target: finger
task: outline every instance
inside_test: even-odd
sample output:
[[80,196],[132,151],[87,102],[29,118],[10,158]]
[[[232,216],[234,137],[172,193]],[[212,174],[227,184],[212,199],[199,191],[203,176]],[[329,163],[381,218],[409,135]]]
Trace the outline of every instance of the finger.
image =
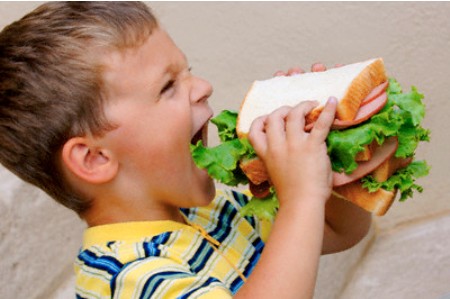
[[320,63],[314,63],[311,67],[311,71],[314,72],[322,72],[327,70],[326,66],[324,64]]
[[248,138],[258,156],[263,156],[267,149],[267,141],[265,129],[265,121],[267,117],[268,116],[262,116],[257,118],[252,122],[252,123],[249,130]]
[[299,67],[292,67],[294,68],[290,68],[287,73],[288,76],[299,74],[305,73],[305,71]]
[[286,122],[286,138],[298,138],[299,134],[306,132],[304,130],[306,121],[305,120],[306,115],[312,111],[318,105],[318,101],[306,101],[294,107],[287,117]]
[[286,73],[283,71],[280,70],[276,72],[272,75],[275,77],[284,76],[286,76]]
[[273,112],[266,118],[265,123],[265,130],[267,137],[269,145],[271,144],[273,145],[281,143],[285,140],[285,119],[289,112],[293,108],[286,106],[282,106],[284,107],[279,108]]
[[344,66],[344,64],[335,64],[335,66],[333,67],[338,68]]
[[330,97],[327,103],[318,118],[311,132],[311,138],[317,140],[317,142],[321,143],[325,141],[328,135],[331,126],[335,118],[336,107],[337,105],[337,101],[335,97]]

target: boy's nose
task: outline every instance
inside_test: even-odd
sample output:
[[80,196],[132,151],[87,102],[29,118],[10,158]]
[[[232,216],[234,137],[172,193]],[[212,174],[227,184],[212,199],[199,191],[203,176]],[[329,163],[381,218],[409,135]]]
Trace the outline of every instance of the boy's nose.
[[193,82],[191,90],[190,98],[192,102],[193,103],[205,101],[210,97],[213,91],[212,85],[207,81],[201,78],[197,77],[193,77]]

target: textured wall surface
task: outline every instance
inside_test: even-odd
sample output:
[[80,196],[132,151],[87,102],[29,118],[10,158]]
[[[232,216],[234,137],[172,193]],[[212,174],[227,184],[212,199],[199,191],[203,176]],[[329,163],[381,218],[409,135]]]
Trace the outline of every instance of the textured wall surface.
[[[404,203],[396,202],[386,216],[374,219],[374,228],[364,241],[351,250],[322,258],[316,294],[316,298],[437,298],[450,291],[450,181],[448,177],[450,144],[449,135],[450,96],[447,91],[450,84],[450,19],[450,3],[442,2],[224,2],[218,3],[158,2],[150,3],[163,25],[186,54],[195,73],[208,79],[216,89],[210,102],[216,112],[225,109],[238,109],[240,102],[253,80],[268,78],[277,70],[298,66],[308,69],[313,62],[320,61],[331,66],[337,63],[350,63],[374,57],[383,57],[389,74],[394,77],[407,89],[414,84],[425,96],[427,114],[424,125],[432,131],[432,142],[421,146],[417,153],[418,159],[426,159],[432,167],[431,174],[420,181],[426,190]],[[52,202],[41,192],[21,182],[6,170],[0,167],[0,259],[0,298],[69,298],[73,292],[71,263],[77,251],[84,226],[77,216]],[[26,2],[0,2],[0,28],[20,17],[40,3]],[[210,143],[218,142],[212,129]]]

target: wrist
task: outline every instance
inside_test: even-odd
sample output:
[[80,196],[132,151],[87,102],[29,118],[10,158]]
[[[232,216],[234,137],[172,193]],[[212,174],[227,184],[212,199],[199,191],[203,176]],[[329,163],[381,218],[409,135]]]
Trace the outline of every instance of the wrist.
[[303,206],[307,205],[312,206],[318,206],[324,208],[327,201],[331,194],[328,194],[331,192],[309,192],[304,190],[303,192],[294,191],[290,192],[276,192],[280,203],[280,207],[294,208],[297,206]]
[[322,196],[317,196],[311,195],[304,194],[296,196],[292,194],[288,199],[283,201],[283,198],[279,198],[280,205],[277,214],[277,218],[281,217],[285,219],[291,219],[289,220],[304,218],[305,216],[309,217],[315,215],[322,219],[325,215],[326,199],[322,198]]

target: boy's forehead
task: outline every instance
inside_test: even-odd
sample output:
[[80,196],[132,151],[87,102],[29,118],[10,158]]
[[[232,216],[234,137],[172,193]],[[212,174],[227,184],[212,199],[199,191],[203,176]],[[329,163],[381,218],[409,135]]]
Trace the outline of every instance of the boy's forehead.
[[184,53],[179,49],[168,34],[163,30],[158,28],[153,31],[143,43],[131,48],[121,49],[110,51],[106,56],[106,64],[109,69],[124,67],[145,61],[153,61],[156,67],[159,64],[156,62],[175,62],[181,60],[186,60]]
[[125,87],[131,88],[131,86],[123,86],[132,82],[138,83],[141,80],[146,80],[150,86],[152,83],[159,84],[158,80],[164,80],[164,75],[175,73],[187,67],[187,60],[185,55],[176,45],[167,33],[161,29],[155,29],[143,44],[133,48],[129,48],[121,51],[119,50],[109,52],[104,57],[103,79],[107,88],[112,88],[117,87],[121,89]]

